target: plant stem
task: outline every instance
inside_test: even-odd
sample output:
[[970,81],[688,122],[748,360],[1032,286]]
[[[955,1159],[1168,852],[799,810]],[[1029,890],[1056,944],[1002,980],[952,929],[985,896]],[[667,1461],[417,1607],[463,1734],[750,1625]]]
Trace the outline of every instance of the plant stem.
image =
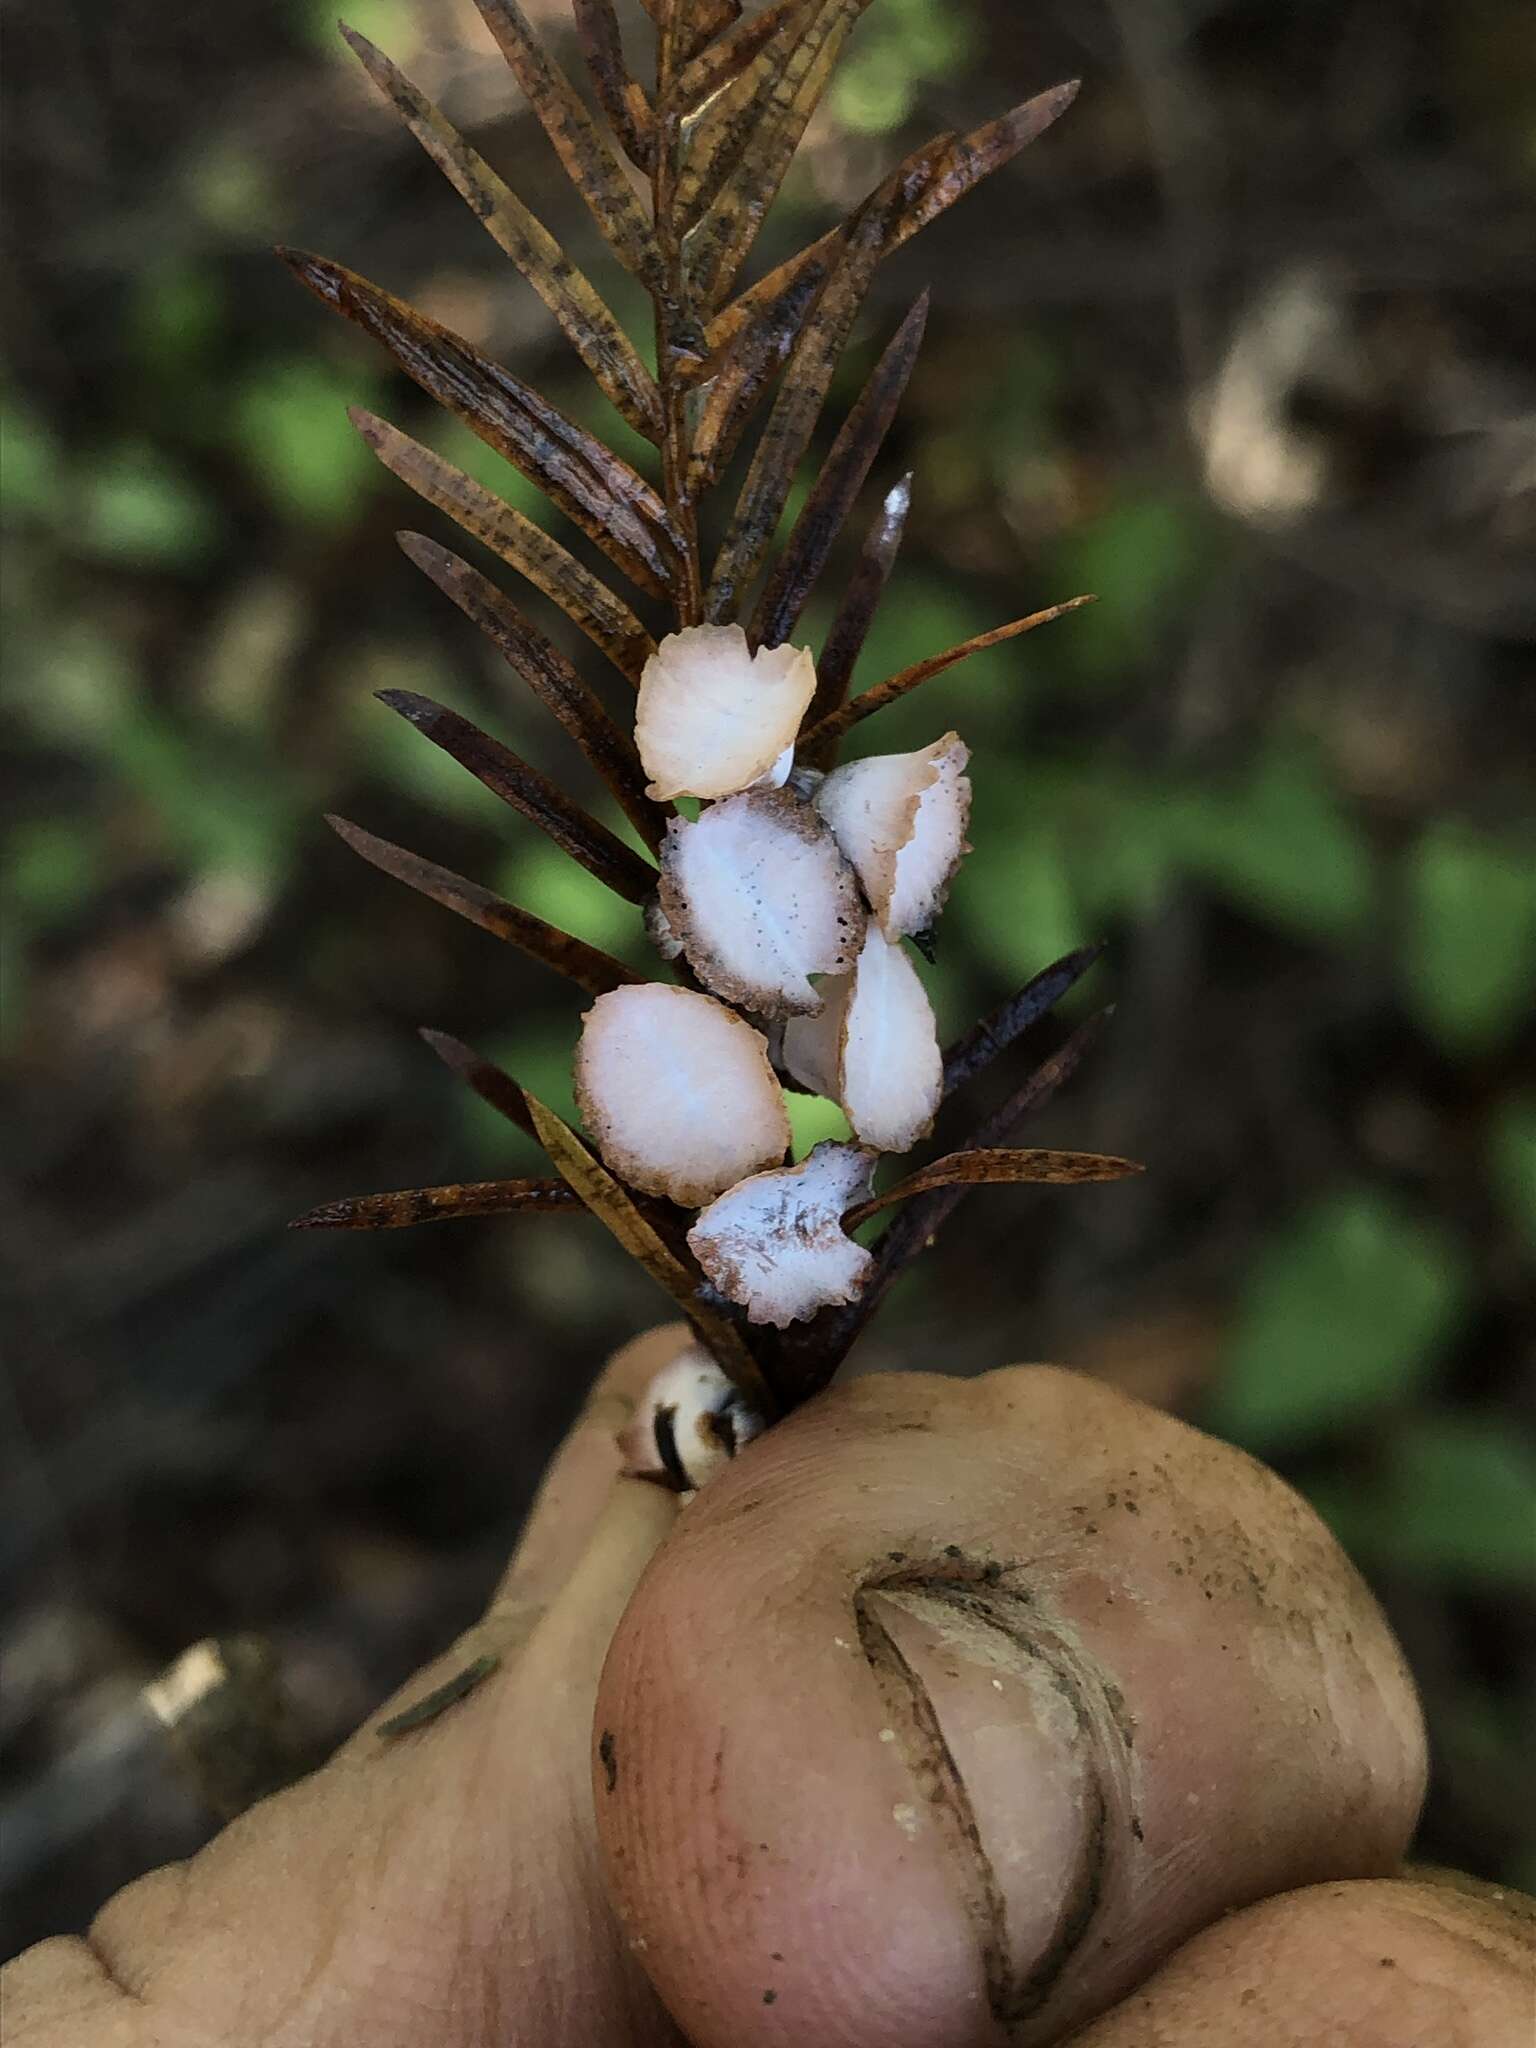
[[659,26],[657,52],[656,128],[652,161],[653,225],[665,272],[666,294],[655,299],[657,377],[663,413],[663,496],[681,539],[684,584],[677,596],[677,621],[682,629],[702,622],[703,588],[697,516],[688,481],[691,451],[687,388],[679,373],[680,360],[694,353],[689,344],[696,324],[691,312],[681,238],[676,229],[675,195],[680,153],[681,122],[671,102],[670,85],[675,66],[681,0],[672,0]]

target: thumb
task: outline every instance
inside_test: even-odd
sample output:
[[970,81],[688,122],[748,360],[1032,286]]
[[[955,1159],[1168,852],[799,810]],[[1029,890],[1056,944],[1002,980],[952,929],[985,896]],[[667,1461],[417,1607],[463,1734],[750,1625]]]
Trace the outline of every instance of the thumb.
[[1398,1864],[1418,1810],[1424,1765],[1420,1716],[1397,1650],[1366,1589],[1308,1508],[1245,1456],[1082,1377],[1033,1367],[962,1382],[917,1375],[863,1379],[813,1404],[753,1446],[701,1494],[646,1572],[615,1637],[599,1689],[597,1814],[612,1890],[632,1943],[673,2015],[703,2048],[815,2040],[829,2048],[926,2048],[1053,2039],[1124,1996],[1169,1951],[1227,1910],[1312,1881],[1387,1873]]

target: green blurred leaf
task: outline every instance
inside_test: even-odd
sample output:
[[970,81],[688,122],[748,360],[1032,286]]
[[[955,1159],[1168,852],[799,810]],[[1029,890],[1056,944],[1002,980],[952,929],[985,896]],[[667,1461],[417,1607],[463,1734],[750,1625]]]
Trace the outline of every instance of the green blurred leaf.
[[1468,1055],[1494,1050],[1529,1016],[1536,991],[1536,861],[1531,848],[1480,836],[1457,822],[1442,822],[1426,831],[1406,858],[1407,909],[1403,969],[1410,1000],[1429,1031],[1453,1054]]
[[804,1158],[815,1145],[826,1140],[848,1141],[853,1135],[844,1114],[837,1104],[823,1098],[786,1090],[785,1098],[792,1134],[792,1153],[795,1160]]
[[912,111],[923,82],[955,75],[970,58],[975,38],[973,18],[956,0],[882,0],[852,41],[830,88],[829,105],[839,123],[861,134],[882,135],[899,126]]
[[656,966],[638,911],[538,833],[533,826],[506,813],[510,831],[519,838],[495,885],[511,900],[553,924],[632,964]]
[[8,902],[43,927],[68,919],[85,904],[101,879],[103,867],[99,835],[90,820],[34,819],[19,825],[7,838],[4,854],[5,891]]
[[1059,835],[1049,823],[1019,821],[1012,830],[979,835],[953,886],[946,922],[963,930],[977,959],[995,971],[1003,982],[1017,985],[1046,961],[1060,956],[1090,937]]
[[149,447],[127,447],[104,453],[76,476],[77,505],[73,510],[67,535],[73,544],[97,555],[144,567],[190,567],[204,559],[218,538],[222,523],[218,510],[184,474]]
[[345,374],[320,361],[297,360],[267,362],[255,369],[235,397],[235,426],[250,466],[278,510],[321,524],[333,524],[351,513],[366,496],[382,487],[377,466],[347,417],[350,403],[368,400],[370,393],[350,368]]
[[175,379],[203,370],[206,357],[222,334],[225,312],[225,293],[209,265],[172,261],[149,266],[135,277],[125,323],[126,346],[143,370],[160,379]]
[[1467,1298],[1466,1262],[1440,1230],[1402,1214],[1380,1191],[1361,1189],[1334,1194],[1316,1203],[1262,1252],[1242,1292],[1224,1375],[1212,1398],[1209,1417],[1212,1428],[1251,1448],[1268,1453],[1391,1410],[1424,1386],[1457,1326]]
[[1394,1559],[1429,1574],[1476,1585],[1536,1588],[1536,1451],[1510,1418],[1501,1423],[1477,1417],[1424,1413],[1405,1423],[1389,1442],[1382,1509],[1383,1534],[1391,1532],[1387,1551]]
[[1168,621],[1181,615],[1187,594],[1198,579],[1218,537],[1209,513],[1199,502],[1169,493],[1128,497],[1072,536],[1061,552],[1060,587],[1065,591],[1095,591],[1099,601],[1071,619],[1067,656],[1081,673],[1101,682],[1143,673],[1149,647],[1160,647],[1168,638]]
[[1525,1091],[1503,1102],[1496,1112],[1490,1139],[1490,1166],[1495,1187],[1502,1198],[1516,1229],[1536,1245],[1536,1091]]
[[46,516],[60,508],[63,496],[62,464],[53,433],[39,416],[8,399],[0,407],[0,506],[8,516],[38,514]]
[[1307,938],[1342,941],[1356,933],[1372,908],[1375,891],[1374,861],[1363,831],[1326,782],[1320,761],[1310,752],[1278,739],[1267,748],[1243,783],[1224,789],[1191,788],[1170,801],[1162,822],[1170,843],[1185,869],[1264,921]]

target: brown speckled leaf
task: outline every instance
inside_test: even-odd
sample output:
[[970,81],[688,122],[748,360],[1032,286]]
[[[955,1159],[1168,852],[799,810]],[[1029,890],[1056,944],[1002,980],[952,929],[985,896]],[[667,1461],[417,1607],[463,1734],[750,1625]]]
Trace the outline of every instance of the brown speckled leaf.
[[418,1034],[442,1062],[471,1088],[478,1097],[537,1143],[538,1136],[527,1108],[522,1089],[504,1070],[480,1055],[459,1039],[428,1027],[421,1027]]
[[696,499],[715,482],[731,458],[756,407],[786,359],[840,255],[843,243],[834,238],[789,280],[782,294],[767,304],[710,367],[689,466],[689,492]]
[[539,44],[518,0],[476,0],[476,5],[545,130],[554,149],[616,255],[649,289],[663,290],[665,282],[661,259],[645,210],[619,162],[570,80]]
[[944,1093],[947,1097],[983,1071],[1088,972],[1105,950],[1103,942],[1094,942],[1068,953],[1036,974],[1013,995],[946,1049],[944,1056]]
[[772,647],[785,643],[794,632],[834,544],[879,451],[905,391],[921,344],[930,296],[924,290],[879,359],[819,471],[804,506],[760,597],[748,634],[753,643]]
[[[691,285],[701,307],[713,307],[728,292],[776,194],[808,122],[826,88],[847,35],[870,0],[806,0],[802,11],[768,44],[745,73],[706,107],[699,120],[696,146],[685,166],[678,193],[679,215],[688,226],[698,221],[685,253]],[[705,193],[689,188],[695,157]]]
[[[895,175],[908,185],[908,195],[892,225],[888,252],[898,247],[1016,155],[1064,113],[1077,94],[1078,81],[1070,81],[1051,88],[962,137],[943,134],[905,158]],[[721,311],[710,324],[707,335],[712,349],[720,348],[766,303],[779,295],[793,271],[845,231],[838,228],[778,266]]]
[[586,62],[602,108],[627,155],[643,170],[651,165],[654,141],[654,127],[650,103],[625,64],[620,29],[612,0],[573,0],[574,17]]
[[570,1211],[581,1206],[579,1198],[562,1179],[516,1179],[448,1184],[346,1198],[319,1205],[290,1222],[289,1228],[301,1230],[322,1229],[373,1231],[407,1228],[423,1223],[514,1213]]
[[307,253],[284,249],[278,252],[309,290],[378,339],[409,376],[540,488],[640,586],[661,597],[669,594],[677,576],[676,534],[660,497],[632,468],[509,371],[457,335],[345,267]]
[[677,1304],[732,1381],[762,1413],[771,1413],[774,1406],[754,1357],[736,1326],[699,1300],[699,1276],[685,1265],[642,1211],[629,1191],[607,1170],[557,1114],[525,1090],[528,1110],[541,1143],[560,1174],[631,1256],[635,1258]]
[[1027,1183],[1065,1184],[1114,1181],[1144,1172],[1140,1163],[1113,1156],[1067,1150],[988,1147],[964,1150],[941,1157],[845,1213],[842,1226],[850,1231],[892,1204],[944,1188]]
[[645,793],[646,778],[631,734],[616,724],[585,680],[557,647],[527,619],[495,585],[447,549],[417,533],[397,536],[403,551],[482,631],[547,706],[586,756],[649,847],[659,849],[666,816]]
[[[911,502],[912,475],[910,471],[888,491],[866,537],[860,557],[829,630],[817,666],[817,690],[804,722],[807,733],[821,728],[840,709],[898,553]],[[798,747],[798,758],[808,767],[825,770],[834,764],[838,748],[835,736]]]
[[604,884],[632,903],[643,905],[656,890],[658,871],[532,766],[458,713],[414,692],[390,689],[377,693],[381,702],[395,711],[456,760],[505,803],[537,825],[551,840]]
[[859,722],[975,653],[1024,634],[1094,601],[1092,596],[1084,594],[977,635],[952,648],[914,664],[852,698],[805,731],[802,744],[809,751],[841,738]]
[[606,395],[634,429],[654,442],[661,438],[661,406],[655,383],[622,328],[585,275],[568,259],[553,236],[412,82],[366,38],[344,25],[341,32],[381,92],[393,103],[412,134],[459,192],[484,227],[532,285]]
[[786,21],[803,9],[806,0],[773,0],[757,14],[739,18],[729,29],[712,40],[693,59],[676,69],[665,96],[669,111],[686,118],[705,101],[743,73]]
[[647,658],[655,651],[655,642],[631,609],[560,543],[530,519],[430,449],[360,406],[349,410],[351,422],[385,467],[427,502],[442,511],[550,598],[631,683],[637,684]]
[[493,892],[338,817],[328,815],[327,822],[355,852],[381,870],[554,969],[594,996],[644,978],[621,962],[496,896]]
[[707,618],[718,623],[734,617],[771,544],[795,474],[808,447],[840,354],[862,303],[884,244],[888,216],[880,209],[871,209],[856,225],[839,262],[802,327],[756,450],[712,574],[705,607]]

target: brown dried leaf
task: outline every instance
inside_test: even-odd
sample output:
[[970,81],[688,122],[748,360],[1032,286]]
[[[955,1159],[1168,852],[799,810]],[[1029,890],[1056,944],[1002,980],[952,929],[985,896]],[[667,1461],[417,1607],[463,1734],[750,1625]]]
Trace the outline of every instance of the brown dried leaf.
[[852,698],[805,732],[802,743],[805,748],[819,748],[844,736],[857,723],[973,654],[1018,636],[1095,601],[1092,595],[1082,595],[978,635],[943,652],[915,664]]
[[554,149],[616,255],[651,291],[664,291],[666,281],[656,241],[645,212],[622,167],[568,77],[540,46],[518,0],[476,0],[476,5],[538,117]]
[[531,520],[431,450],[362,407],[352,407],[348,414],[355,428],[388,470],[519,572],[551,599],[630,682],[636,683],[647,659],[655,650],[654,640],[629,607],[551,536]]
[[660,1236],[621,1183],[597,1160],[561,1117],[525,1090],[526,1105],[539,1139],[563,1179],[622,1245],[674,1300],[735,1385],[766,1416],[777,1408],[752,1354],[735,1325],[706,1306],[699,1298],[698,1281]]
[[430,1222],[521,1212],[569,1211],[580,1205],[579,1198],[563,1180],[517,1179],[450,1184],[347,1198],[319,1205],[290,1222],[290,1229],[393,1230]]
[[608,887],[634,904],[644,904],[657,888],[657,871],[535,768],[459,714],[417,693],[393,689],[376,693],[380,699],[461,764],[500,799],[541,828],[551,840]]
[[706,618],[718,622],[729,619],[761,566],[779,522],[796,471],[808,447],[837,362],[864,297],[884,244],[886,217],[875,208],[855,227],[845,252],[801,330],[760,439],[714,568],[705,606]]
[[621,35],[612,0],[573,0],[573,10],[578,34],[599,101],[625,152],[641,169],[649,169],[653,158],[655,132],[652,111],[643,91],[630,74],[624,58]]
[[[943,134],[908,156],[893,176],[907,186],[907,196],[893,221],[887,254],[904,243],[993,172],[1001,168],[1064,113],[1077,94],[1079,80],[1055,86],[960,138]],[[835,229],[770,272],[718,314],[708,327],[711,350],[722,347],[763,305],[779,296],[797,267],[812,259],[845,230]]]
[[622,328],[585,275],[568,259],[554,237],[412,82],[366,38],[343,24],[342,33],[380,91],[393,103],[410,131],[537,292],[606,395],[634,429],[654,442],[660,441],[662,414],[657,386]]
[[742,14],[742,0],[642,0],[642,4],[659,27],[666,60],[665,73],[670,76],[700,53],[711,40],[737,23]]
[[536,1143],[538,1138],[521,1089],[516,1082],[499,1067],[479,1055],[456,1037],[422,1026],[418,1034],[434,1053],[485,1102]]
[[1065,1150],[1000,1148],[964,1150],[943,1156],[845,1213],[842,1226],[850,1231],[893,1203],[943,1188],[992,1184],[1047,1183],[1061,1184],[1112,1181],[1144,1172],[1142,1164],[1113,1156]]
[[652,851],[659,849],[665,816],[645,793],[645,775],[632,737],[615,723],[585,680],[555,645],[518,612],[507,596],[460,558],[423,536],[409,533],[398,537],[403,551],[484,633],[551,711],[580,748]]
[[411,378],[529,478],[643,588],[659,596],[669,596],[678,572],[676,533],[657,493],[628,465],[504,367],[485,356],[470,343],[343,266],[303,252],[283,249],[278,252],[308,289],[380,340]]
[[[824,729],[845,700],[853,674],[898,553],[911,502],[912,472],[908,472],[887,494],[865,540],[859,560],[825,640],[817,670],[817,690],[806,716],[805,729],[808,735]],[[837,741],[834,737],[812,743],[802,738],[797,753],[804,766],[825,771],[836,759]]]
[[603,952],[520,909],[478,885],[331,814],[326,821],[352,849],[376,867],[544,963],[595,996],[619,986],[644,980],[637,972]]
[[1016,993],[944,1051],[944,1092],[946,1098],[986,1069],[1010,1045],[1047,1012],[1087,973],[1104,951],[1104,942],[1096,942],[1071,951],[1035,975]]
[[[769,43],[740,83],[759,73],[763,90],[744,102],[736,84],[722,92],[700,117],[698,153],[718,191],[691,237],[686,259],[693,292],[702,307],[712,307],[728,292],[777,192],[810,118],[822,96],[847,36],[870,0],[806,0],[803,13]],[[691,223],[688,195],[685,181],[679,188],[680,218]],[[714,167],[721,148],[731,161],[722,179]],[[710,131],[717,131],[717,148],[710,148]]]
[[756,15],[738,19],[728,32],[707,44],[698,55],[675,71],[666,95],[667,108],[673,115],[686,118],[695,113],[702,103],[743,73],[781,26],[804,6],[806,0],[773,0]]
[[814,261],[801,267],[778,298],[766,305],[708,371],[708,382],[691,453],[688,482],[689,494],[696,499],[713,484],[729,461],[757,405],[793,347],[843,248],[841,240],[831,239]]
[[787,641],[797,625],[829,555],[895,416],[920,349],[930,299],[925,289],[881,356],[839,431],[757,605],[748,636],[754,645],[777,646]]

